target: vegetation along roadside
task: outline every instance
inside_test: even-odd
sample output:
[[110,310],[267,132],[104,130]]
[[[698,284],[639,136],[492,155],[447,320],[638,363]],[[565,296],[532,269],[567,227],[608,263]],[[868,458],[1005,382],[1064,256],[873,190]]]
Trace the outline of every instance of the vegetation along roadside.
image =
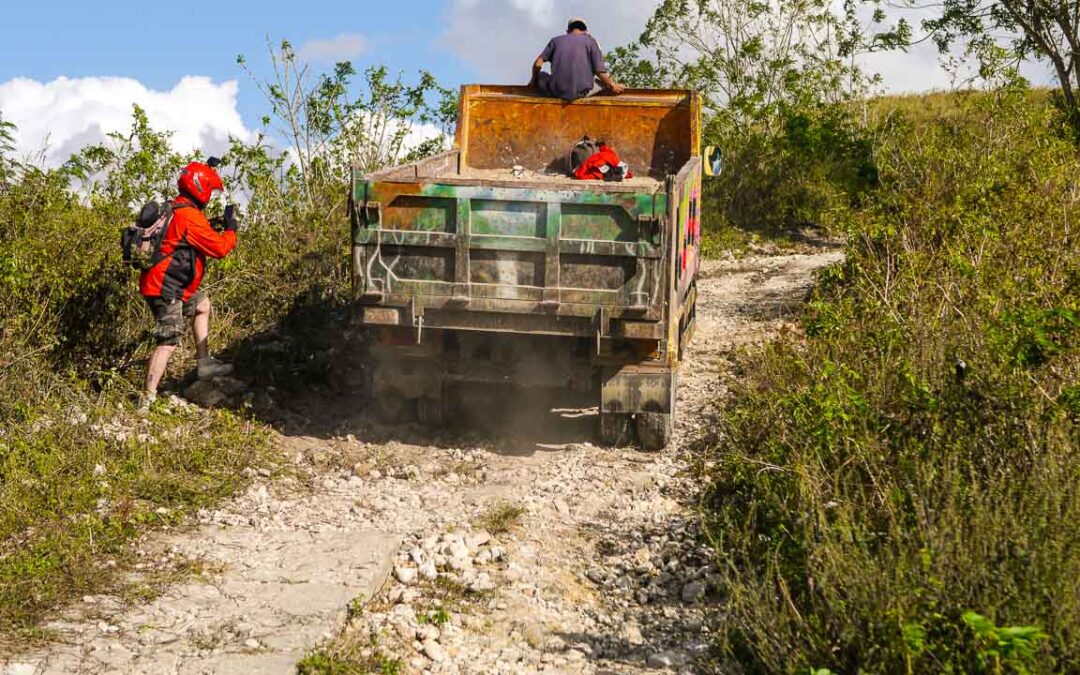
[[[142,202],[174,196],[177,172],[189,159],[170,150],[169,134],[152,128],[143,110],[135,108],[131,129],[80,151],[61,167],[42,167],[14,157],[12,125],[0,123],[0,643],[21,646],[44,636],[39,624],[56,605],[121,586],[139,561],[132,543],[151,530],[183,524],[186,515],[238,491],[252,467],[273,471],[273,431],[245,410],[201,410],[173,397],[140,416],[133,405],[151,345],[149,320],[132,272],[120,263],[119,232]],[[290,162],[262,135],[250,143],[234,140],[225,160],[226,183],[244,204],[241,243],[234,256],[211,267],[205,286],[218,304],[212,344],[265,384],[282,388],[325,380],[330,367],[322,340],[340,326],[347,259],[346,181],[352,157],[376,166],[440,149],[444,137],[410,149],[403,143],[414,123],[438,123],[443,90],[425,73],[413,84],[378,67],[358,75],[347,63],[324,75],[303,77],[290,44],[270,46],[281,80],[255,83],[268,95],[268,134],[295,141]],[[173,392],[194,368],[193,345],[185,343],[171,369]]]
[[[611,55],[620,80],[632,85],[695,87],[709,100],[706,139],[725,148],[728,169],[711,187],[705,216],[714,241],[743,241],[743,232],[791,241],[810,234],[846,238],[846,261],[823,274],[796,331],[738,357],[739,381],[719,410],[715,433],[699,447],[705,493],[700,508],[721,574],[722,609],[713,614],[718,652],[747,672],[1067,672],[1080,669],[1080,433],[1080,260],[1075,231],[1080,174],[1073,89],[1033,93],[991,43],[977,42],[984,75],[976,90],[920,98],[880,99],[849,57],[867,45],[825,2],[809,2],[776,17],[762,3],[727,3],[723,14],[675,0],[661,3],[641,39]],[[49,170],[13,160],[10,127],[0,125],[0,635],[10,641],[40,636],[40,621],[52,607],[117,582],[132,559],[130,543],[150,528],[181,523],[185,513],[236,491],[248,465],[266,463],[273,433],[241,411],[199,411],[171,401],[140,418],[129,403],[147,351],[149,323],[115,245],[117,229],[141,200],[163,196],[182,161],[136,109],[131,131],[81,151],[62,167]],[[372,168],[440,149],[437,142],[410,150],[403,144],[413,123],[449,124],[453,97],[424,73],[413,84],[378,67],[358,75],[344,63],[327,75],[265,83],[273,135],[292,144],[294,163],[273,152],[265,139],[234,144],[226,159],[232,187],[247,198],[240,249],[208,281],[220,311],[214,337],[240,364],[263,365],[259,377],[279,388],[324,379],[330,371],[322,338],[338,322],[345,295],[346,177],[351,157]],[[704,21],[716,30],[692,35],[747,35],[740,49],[685,37]],[[271,50],[280,73],[300,72],[289,44]],[[752,17],[751,29],[733,33],[732,17]],[[931,27],[948,43],[950,22]],[[882,39],[903,41],[901,28]]]

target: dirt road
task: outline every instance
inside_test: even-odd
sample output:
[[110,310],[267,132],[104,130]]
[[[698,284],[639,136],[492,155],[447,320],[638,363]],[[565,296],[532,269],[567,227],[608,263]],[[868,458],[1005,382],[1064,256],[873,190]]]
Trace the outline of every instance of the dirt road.
[[410,427],[390,429],[375,426],[362,411],[322,402],[294,411],[281,441],[290,469],[277,476],[257,476],[249,492],[218,510],[202,512],[193,531],[145,543],[147,567],[175,557],[197,560],[202,572],[151,602],[131,604],[114,597],[90,596],[48,626],[59,637],[55,646],[3,666],[3,673],[287,673],[316,646],[374,667],[397,660],[402,672],[491,673],[544,672],[694,672],[710,658],[707,612],[716,581],[691,508],[694,487],[685,472],[693,442],[708,430],[709,408],[724,396],[728,360],[734,346],[764,340],[797,310],[817,269],[840,259],[834,250],[808,254],[763,256],[706,264],[699,287],[698,331],[680,377],[676,444],[661,454],[597,447],[590,442],[596,412],[547,401],[520,402],[513,420],[498,420],[501,431],[434,434]]

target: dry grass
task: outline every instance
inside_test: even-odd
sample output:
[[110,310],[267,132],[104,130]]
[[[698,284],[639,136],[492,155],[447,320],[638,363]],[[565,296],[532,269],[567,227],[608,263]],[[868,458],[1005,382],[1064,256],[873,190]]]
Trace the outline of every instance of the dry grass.
[[508,532],[515,528],[527,511],[523,506],[504,501],[499,501],[474,520],[474,526],[480,529],[484,529],[493,534],[499,534]]

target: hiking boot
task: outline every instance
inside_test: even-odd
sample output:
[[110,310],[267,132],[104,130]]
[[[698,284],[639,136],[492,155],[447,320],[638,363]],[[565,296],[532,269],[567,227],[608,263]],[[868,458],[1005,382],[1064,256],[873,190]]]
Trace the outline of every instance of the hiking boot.
[[140,394],[138,402],[138,412],[143,413],[147,413],[150,409],[157,399],[157,393],[153,391],[145,391]]
[[198,360],[197,373],[198,380],[230,375],[233,371],[233,366],[229,364],[212,357],[203,358]]

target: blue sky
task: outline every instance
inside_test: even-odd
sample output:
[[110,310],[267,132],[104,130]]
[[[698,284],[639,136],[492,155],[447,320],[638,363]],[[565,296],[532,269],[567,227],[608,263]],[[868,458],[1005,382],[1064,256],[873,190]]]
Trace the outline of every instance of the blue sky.
[[267,68],[266,38],[287,38],[297,46],[346,34],[364,36],[368,47],[353,61],[359,66],[382,62],[411,73],[423,68],[432,71],[440,81],[455,85],[477,77],[476,71],[440,41],[447,7],[443,0],[411,0],[407,2],[363,2],[336,0],[315,2],[235,0],[218,3],[191,3],[203,17],[182,17],[175,8],[186,3],[161,3],[131,0],[111,0],[105,3],[64,0],[5,0],[4,25],[19,27],[13,31],[5,27],[0,48],[0,83],[19,76],[46,82],[61,76],[72,78],[109,76],[130,77],[155,90],[166,90],[188,75],[208,76],[215,81],[239,79],[239,108],[245,119],[254,125],[264,106],[235,61],[237,54],[246,54],[250,66],[255,70]]

